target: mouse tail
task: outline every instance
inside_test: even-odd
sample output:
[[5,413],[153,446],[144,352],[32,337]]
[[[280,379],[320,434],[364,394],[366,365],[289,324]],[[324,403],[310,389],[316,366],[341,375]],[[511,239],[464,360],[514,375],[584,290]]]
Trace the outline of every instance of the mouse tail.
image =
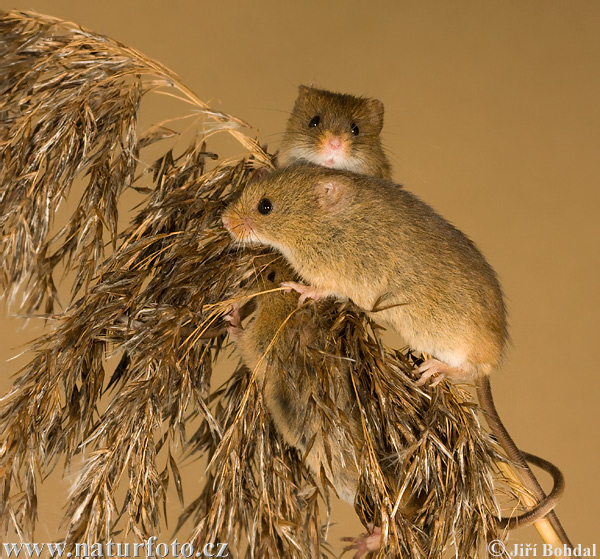
[[[573,550],[573,546],[553,509],[556,505],[564,488],[564,478],[559,469],[551,463],[534,455],[520,451],[514,442],[501,420],[494,403],[489,376],[484,374],[477,381],[477,391],[480,405],[486,414],[486,418],[491,429],[508,456],[517,467],[526,487],[535,497],[538,502],[532,509],[517,517],[501,518],[498,525],[502,528],[512,529],[538,523],[543,517],[548,521],[560,543]],[[552,476],[554,483],[553,489],[549,495],[546,494],[529,466],[528,462],[540,467]]]

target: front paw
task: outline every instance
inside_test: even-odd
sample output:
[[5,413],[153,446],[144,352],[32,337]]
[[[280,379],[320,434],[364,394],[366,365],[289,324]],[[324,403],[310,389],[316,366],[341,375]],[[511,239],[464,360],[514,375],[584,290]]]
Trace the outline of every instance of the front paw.
[[310,298],[316,301],[322,298],[323,294],[316,288],[312,286],[308,286],[297,282],[283,282],[279,286],[284,287],[285,292],[289,292],[294,291],[298,292],[300,295],[298,303],[298,307],[302,305],[306,299]]
[[228,314],[223,317],[226,322],[229,322],[229,326],[227,327],[227,331],[230,336],[234,337],[243,331],[243,327],[241,322],[240,309],[239,305],[236,302],[232,307]]

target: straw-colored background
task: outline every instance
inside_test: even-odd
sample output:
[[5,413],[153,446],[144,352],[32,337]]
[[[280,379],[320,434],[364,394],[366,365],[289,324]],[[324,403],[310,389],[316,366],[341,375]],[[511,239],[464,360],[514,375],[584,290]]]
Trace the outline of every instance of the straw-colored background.
[[[599,492],[598,397],[600,370],[597,362],[599,241],[598,210],[600,203],[600,3],[592,1],[418,2],[380,2],[368,9],[365,2],[211,2],[0,0],[0,8],[30,9],[71,20],[133,46],[170,67],[204,100],[257,126],[262,141],[275,148],[300,83],[381,98],[386,108],[384,141],[393,163],[395,179],[423,198],[475,240],[500,275],[508,299],[513,346],[503,371],[492,380],[499,410],[520,447],[556,462],[566,475],[567,491],[557,511],[574,544],[600,543],[597,532]],[[68,481],[55,476],[43,489],[37,541],[54,538]],[[3,318],[0,324],[1,392],[8,388],[17,365],[5,362],[32,333],[32,329],[17,331],[18,320]],[[361,530],[349,505],[335,509],[340,526],[332,538]],[[541,544],[538,534],[531,528],[518,531],[510,541]],[[185,468],[189,502],[197,493],[193,482],[200,472],[196,464]],[[178,505],[173,498],[171,523],[160,539],[169,542]]]

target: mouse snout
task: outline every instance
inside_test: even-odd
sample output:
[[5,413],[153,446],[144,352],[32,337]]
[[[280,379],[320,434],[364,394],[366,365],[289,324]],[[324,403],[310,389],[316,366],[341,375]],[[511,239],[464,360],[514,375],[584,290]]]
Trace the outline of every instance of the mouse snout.
[[337,151],[338,150],[342,147],[343,143],[342,139],[338,136],[332,136],[330,137],[329,137],[326,143],[326,147],[331,150]]
[[223,225],[229,232],[231,229],[232,223],[232,219],[226,214],[224,214],[221,218]]
[[235,237],[239,237],[242,231],[248,227],[247,219],[244,219],[232,212],[226,212],[222,215],[221,220],[223,225],[231,235]]
[[226,210],[223,214],[221,218],[223,225],[227,230],[233,239],[243,242],[251,242],[255,240],[253,220],[248,216],[244,216],[240,215],[236,212]]

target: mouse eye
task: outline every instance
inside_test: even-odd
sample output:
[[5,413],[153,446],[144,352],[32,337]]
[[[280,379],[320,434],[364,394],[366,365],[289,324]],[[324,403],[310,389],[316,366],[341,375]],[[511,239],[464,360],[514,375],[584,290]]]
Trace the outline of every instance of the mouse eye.
[[257,208],[259,212],[260,213],[264,215],[268,214],[272,211],[273,207],[271,202],[268,198],[264,198],[259,201]]
[[270,282],[274,282],[275,280],[276,275],[275,271],[271,271],[268,275],[267,278]]
[[320,117],[319,115],[315,115],[311,120],[309,123],[309,127],[317,127],[320,122]]
[[351,127],[351,131],[353,135],[357,136],[359,133],[359,129],[357,125],[353,123],[352,123]]

